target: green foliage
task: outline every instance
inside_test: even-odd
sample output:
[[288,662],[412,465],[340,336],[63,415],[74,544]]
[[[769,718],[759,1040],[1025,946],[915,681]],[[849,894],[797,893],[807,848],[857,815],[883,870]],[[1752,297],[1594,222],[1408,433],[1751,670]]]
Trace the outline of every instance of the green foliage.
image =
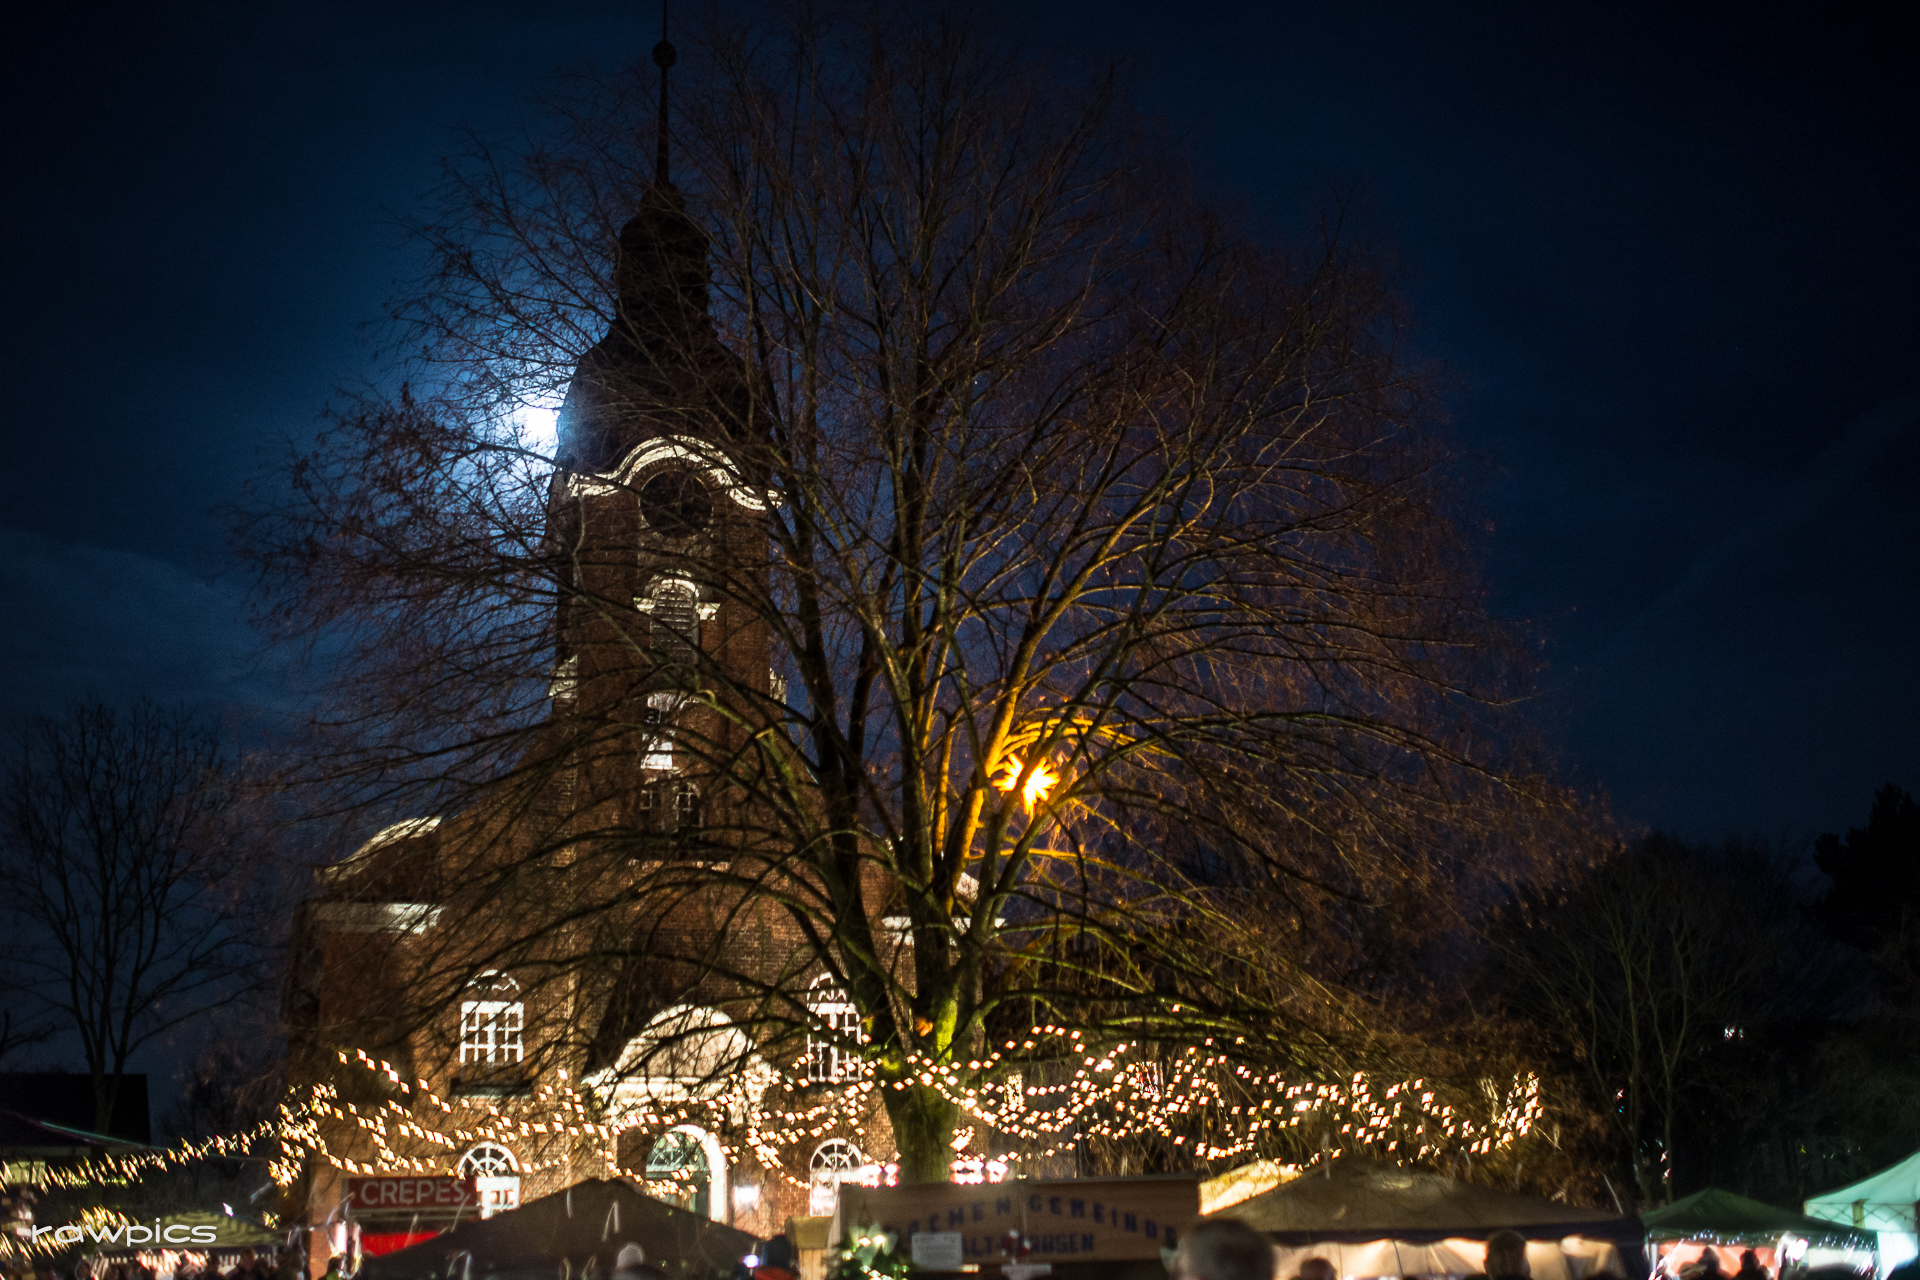
[[916,1274],[897,1233],[887,1231],[877,1223],[850,1228],[834,1255],[829,1273],[830,1280],[868,1280],[875,1277],[904,1277]]

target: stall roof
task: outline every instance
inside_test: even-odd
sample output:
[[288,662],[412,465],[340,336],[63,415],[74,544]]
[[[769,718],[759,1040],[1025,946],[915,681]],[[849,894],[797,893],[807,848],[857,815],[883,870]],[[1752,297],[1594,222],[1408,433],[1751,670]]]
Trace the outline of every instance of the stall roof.
[[611,1274],[618,1251],[626,1243],[639,1243],[650,1263],[689,1263],[684,1275],[727,1277],[757,1242],[752,1235],[652,1198],[625,1181],[589,1179],[489,1219],[469,1221],[434,1239],[367,1260],[360,1273],[361,1280],[420,1280],[448,1275],[448,1264],[463,1251],[472,1257],[472,1278],[532,1271],[551,1277],[556,1261],[567,1258],[576,1272],[597,1255],[602,1269]]
[[1450,1177],[1346,1158],[1207,1216],[1239,1218],[1283,1243],[1322,1241],[1356,1242],[1386,1238],[1412,1242],[1429,1242],[1451,1238],[1482,1238],[1500,1229],[1514,1229],[1533,1239],[1548,1240],[1573,1235],[1635,1243],[1643,1238],[1639,1219],[1481,1187]]
[[[1811,1197],[1804,1204],[1805,1213],[1827,1221],[1851,1224],[1855,1222],[1868,1229],[1914,1233],[1920,1226],[1916,1221],[1916,1202],[1920,1202],[1920,1151],[1901,1162],[1850,1185]],[[1856,1219],[1854,1207],[1860,1204],[1860,1213]]]
[[1707,1239],[1718,1243],[1765,1244],[1789,1234],[1824,1242],[1869,1249],[1875,1244],[1871,1234],[1760,1202],[1719,1189],[1708,1189],[1642,1215],[1650,1239]]
[[[0,1095],[6,1109],[15,1115],[66,1134],[80,1134],[83,1142],[93,1145],[118,1144],[145,1145],[150,1141],[148,1082],[145,1073],[123,1073],[106,1134],[92,1133],[96,1118],[92,1076],[85,1073],[49,1072],[0,1072]],[[57,1141],[40,1145],[71,1145]]]

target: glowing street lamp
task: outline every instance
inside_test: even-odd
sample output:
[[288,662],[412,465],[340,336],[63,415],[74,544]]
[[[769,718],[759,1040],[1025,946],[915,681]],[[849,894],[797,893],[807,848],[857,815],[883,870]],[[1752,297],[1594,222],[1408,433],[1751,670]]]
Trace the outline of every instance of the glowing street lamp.
[[[1036,763],[1022,788],[1022,798],[1026,808],[1031,810],[1044,800],[1058,779],[1058,775],[1053,772],[1043,763]],[[1018,784],[1024,765],[1017,757],[1008,756],[1003,759],[1001,770],[993,780],[993,786],[1004,791],[1012,791]]]

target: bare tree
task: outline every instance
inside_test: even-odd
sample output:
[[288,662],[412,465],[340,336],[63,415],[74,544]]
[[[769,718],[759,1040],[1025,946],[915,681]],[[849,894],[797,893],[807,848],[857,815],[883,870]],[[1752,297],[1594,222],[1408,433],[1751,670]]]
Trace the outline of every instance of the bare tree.
[[[1425,898],[1434,916],[1488,866],[1512,809],[1541,802],[1501,762],[1511,655],[1482,610],[1472,561],[1449,514],[1448,457],[1429,430],[1422,376],[1395,353],[1395,298],[1336,226],[1299,254],[1271,252],[1191,195],[1192,180],[1130,110],[1111,69],[1067,84],[1040,61],[957,22],[911,18],[710,25],[693,38],[667,175],[654,150],[655,81],[641,69],[580,86],[523,148],[479,138],[449,170],[443,215],[419,226],[433,269],[396,308],[410,382],[397,396],[362,396],[242,535],[264,567],[275,622],[326,638],[344,680],[307,772],[358,804],[463,816],[440,827],[438,887],[462,922],[459,940],[409,942],[424,1021],[493,969],[564,987],[574,1029],[548,1028],[558,1053],[600,1056],[623,1002],[652,1009],[703,983],[761,1046],[830,1039],[874,1072],[908,1177],[944,1178],[960,1089],[1004,1077],[1011,1031],[1070,1023],[1091,1042],[1235,1043],[1248,1057],[1327,1072],[1378,1051],[1367,992],[1346,983],[1370,909]],[[672,437],[704,460],[690,475],[620,468],[636,441]],[[714,612],[711,623],[678,622],[641,588],[669,568]],[[521,411],[566,389],[558,453],[527,432]],[[823,1023],[803,997],[818,979],[845,993],[856,1019]],[[662,821],[667,777],[698,792],[698,819]],[[758,928],[782,940],[777,963],[739,941]]]
[[1678,1134],[1687,1127],[1685,1111],[1725,1082],[1718,1049],[1764,1024],[1814,1015],[1837,1006],[1839,979],[1808,924],[1796,888],[1778,861],[1757,847],[1735,841],[1713,850],[1656,835],[1608,854],[1580,874],[1548,887],[1522,889],[1503,914],[1495,936],[1514,983],[1515,1009],[1542,1029],[1572,1071],[1583,1076],[1596,1113],[1610,1118],[1619,1148],[1627,1153],[1644,1203],[1670,1200]]
[[233,802],[226,755],[214,730],[190,713],[142,701],[122,710],[100,702],[77,703],[61,717],[35,719],[20,735],[0,793],[0,848],[4,848],[6,892],[0,903],[13,945],[9,973],[24,996],[64,1033],[76,1035],[93,1081],[97,1129],[107,1129],[127,1063],[139,1049],[233,995],[250,952],[234,834],[224,820]]
[[[0,1008],[0,1062],[15,1051],[46,1042],[53,1033],[52,1025],[46,1021],[30,1022],[18,1017],[12,1005],[27,992],[16,982],[0,977],[0,996],[9,1007]],[[9,958],[0,961],[0,966],[11,967],[11,946],[2,954]]]

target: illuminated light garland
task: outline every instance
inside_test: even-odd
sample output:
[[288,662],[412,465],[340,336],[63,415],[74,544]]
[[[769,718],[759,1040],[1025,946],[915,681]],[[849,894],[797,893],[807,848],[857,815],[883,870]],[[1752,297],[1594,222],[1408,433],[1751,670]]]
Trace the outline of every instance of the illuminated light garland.
[[[1252,1153],[1262,1133],[1300,1126],[1308,1120],[1367,1146],[1378,1144],[1402,1158],[1420,1159],[1457,1145],[1477,1155],[1504,1148],[1528,1134],[1545,1109],[1537,1077],[1525,1074],[1494,1100],[1493,1117],[1479,1123],[1436,1101],[1423,1079],[1380,1086],[1363,1072],[1339,1083],[1290,1083],[1282,1073],[1258,1074],[1207,1044],[1182,1050],[1168,1062],[1127,1062],[1128,1044],[1098,1055],[1082,1049],[1080,1032],[1050,1025],[1032,1027],[1026,1039],[1006,1041],[1003,1052],[966,1064],[969,1074],[995,1064],[1018,1065],[1009,1055],[1034,1052],[1048,1039],[1065,1039],[1064,1051],[1082,1056],[1063,1060],[1074,1073],[1070,1080],[1035,1087],[1009,1081],[966,1081],[960,1067],[914,1056],[907,1067],[965,1114],[998,1132],[1029,1142],[1054,1142],[1039,1153],[1043,1157],[1065,1154],[1089,1138],[1121,1138],[1155,1134],[1185,1147],[1189,1136],[1176,1131],[1175,1117],[1200,1117],[1227,1131],[1227,1141],[1193,1141],[1193,1155],[1208,1162]],[[1222,1086],[1222,1073],[1241,1090],[1265,1097],[1234,1102]],[[1035,1108],[1034,1100],[1048,1100],[1052,1105]]]
[[[1089,1140],[1159,1136],[1204,1163],[1252,1154],[1262,1138],[1290,1129],[1331,1133],[1399,1160],[1419,1160],[1451,1149],[1483,1154],[1510,1146],[1531,1132],[1544,1110],[1537,1078],[1525,1075],[1490,1100],[1491,1118],[1477,1121],[1440,1102],[1423,1079],[1380,1084],[1361,1072],[1341,1082],[1291,1082],[1279,1073],[1260,1074],[1209,1044],[1181,1050],[1164,1061],[1133,1060],[1138,1044],[1089,1051],[1080,1032],[1048,1024],[965,1066],[910,1056],[907,1071],[987,1130],[1041,1146],[1027,1158],[1063,1155]],[[447,1173],[452,1152],[488,1141],[514,1147],[523,1176],[569,1165],[586,1141],[608,1168],[641,1184],[651,1194],[685,1192],[696,1176],[686,1169],[656,1177],[619,1165],[616,1146],[622,1133],[696,1124],[715,1136],[730,1162],[750,1151],[765,1168],[799,1189],[810,1183],[788,1171],[782,1150],[835,1136],[862,1137],[878,1097],[870,1068],[806,1107],[761,1107],[740,1081],[703,1097],[653,1101],[608,1124],[591,1119],[601,1102],[575,1088],[563,1070],[508,1112],[492,1101],[442,1099],[422,1080],[407,1082],[389,1062],[341,1051],[339,1061],[383,1076],[415,1105],[391,1098],[363,1106],[341,1100],[335,1085],[315,1083],[303,1101],[283,1103],[278,1117],[244,1132],[168,1149],[97,1158],[83,1166],[49,1171],[48,1185],[67,1187],[127,1182],[155,1169],[220,1155],[246,1154],[260,1141],[277,1141],[281,1153],[267,1162],[274,1182],[287,1188],[311,1162],[363,1177],[402,1171],[427,1175]],[[999,1181],[1014,1171],[1022,1156],[1012,1153],[983,1160],[961,1150],[950,1164],[956,1182]],[[370,1160],[337,1149],[325,1131],[336,1126],[371,1146]],[[1028,1085],[1025,1074],[1035,1069],[1072,1070],[1068,1079]],[[454,1123],[436,1128],[414,1113],[422,1106]],[[1023,1060],[1050,1041],[1058,1041],[1059,1056]],[[1009,1073],[1007,1081],[968,1078],[992,1069]],[[774,1083],[793,1092],[807,1083],[775,1075]],[[743,1128],[743,1139],[729,1143],[718,1134]],[[565,1146],[553,1156],[529,1147]]]
[[[1025,1041],[1007,1041],[1003,1051],[967,1063],[967,1072],[1022,1065],[1012,1054],[1034,1051],[1049,1039],[1063,1040],[1072,1079],[1039,1084],[965,1080],[958,1065],[912,1055],[907,1071],[986,1128],[1026,1142],[1048,1145],[1030,1154],[1043,1158],[1069,1153],[1089,1138],[1163,1137],[1208,1163],[1253,1153],[1262,1135],[1314,1127],[1403,1159],[1422,1159],[1451,1149],[1486,1155],[1528,1136],[1545,1109],[1537,1077],[1525,1074],[1494,1098],[1492,1116],[1478,1121],[1441,1102],[1423,1079],[1380,1084],[1363,1072],[1341,1082],[1290,1082],[1280,1073],[1259,1074],[1209,1044],[1183,1049],[1166,1062],[1128,1061],[1138,1045],[1121,1044],[1099,1054],[1083,1049],[1080,1031],[1050,1025],[1033,1027]],[[788,1172],[780,1149],[864,1129],[875,1084],[863,1077],[804,1110],[745,1106],[745,1090],[736,1087],[668,1109],[630,1112],[618,1126],[575,1126],[612,1140],[623,1132],[704,1121],[708,1131],[730,1128],[729,1120],[745,1117],[745,1142],[722,1145],[731,1160],[747,1149],[791,1185],[804,1187],[807,1181]],[[1021,1158],[1016,1153],[984,1161],[961,1154],[952,1163],[956,1178],[998,1180]],[[516,1131],[462,1130],[459,1141],[511,1140],[547,1130],[523,1118]],[[578,1091],[542,1088],[576,1116],[588,1110]],[[1212,1139],[1176,1132],[1189,1117],[1225,1131]],[[693,1175],[677,1174],[642,1182],[682,1185]],[[1227,1088],[1262,1096],[1230,1098]],[[386,1063],[365,1063],[389,1075]],[[790,1090],[801,1082],[779,1079]]]
[[285,1107],[282,1119],[267,1120],[239,1134],[218,1136],[197,1142],[183,1141],[170,1148],[145,1150],[121,1154],[106,1152],[73,1166],[48,1168],[41,1185],[56,1189],[103,1185],[127,1185],[149,1172],[212,1158],[248,1155],[257,1142],[279,1136],[283,1129]]

